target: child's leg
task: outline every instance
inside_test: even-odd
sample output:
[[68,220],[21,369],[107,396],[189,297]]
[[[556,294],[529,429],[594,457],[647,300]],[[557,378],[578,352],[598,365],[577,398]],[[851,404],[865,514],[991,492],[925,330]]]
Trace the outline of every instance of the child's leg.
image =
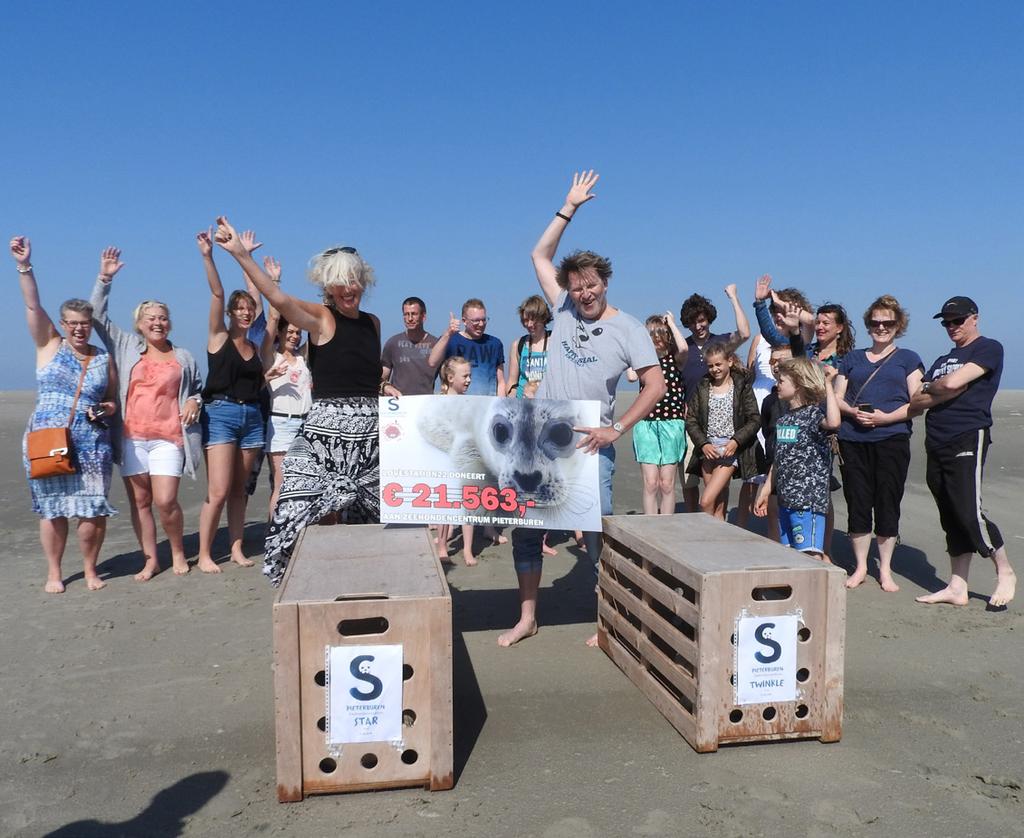
[[656,464],[650,463],[640,463],[641,474],[643,479],[642,502],[642,506],[644,514],[658,514],[658,506],[659,467]]
[[724,521],[728,500],[728,489],[735,467],[731,466],[716,466],[710,469],[702,467],[702,474],[705,484],[705,488],[700,500],[700,507],[702,511]]
[[462,525],[463,543],[463,555],[466,566],[474,566],[479,563],[473,552],[474,525]]
[[440,525],[437,530],[436,542],[439,556],[442,560],[448,560],[448,540],[450,536],[451,526],[447,525]]
[[675,492],[676,464],[658,466],[658,485],[657,489],[660,496],[657,506],[658,514],[674,514],[676,501]]

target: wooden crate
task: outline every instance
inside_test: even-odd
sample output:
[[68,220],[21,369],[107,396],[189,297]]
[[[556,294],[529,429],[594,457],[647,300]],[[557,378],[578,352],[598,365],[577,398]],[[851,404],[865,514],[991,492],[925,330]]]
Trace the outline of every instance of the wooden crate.
[[[842,726],[846,575],[842,570],[702,513],[665,516],[610,516],[604,518],[604,544],[600,560],[598,610],[599,645],[698,752],[716,751],[720,744],[802,738],[839,741]],[[758,617],[792,614],[797,609],[803,609],[797,645],[797,701],[780,703],[736,705],[734,690],[734,630],[739,614]]]
[[[449,588],[425,527],[386,527],[379,525],[352,526],[309,526],[299,541],[273,606],[273,633],[278,800],[299,801],[307,794],[422,786],[436,791],[453,787],[452,616]],[[401,750],[386,742],[349,744],[329,752],[326,740],[325,651],[329,645],[403,644],[403,740]],[[359,629],[380,629],[387,620],[386,631],[370,634],[340,634],[342,621],[364,620]]]

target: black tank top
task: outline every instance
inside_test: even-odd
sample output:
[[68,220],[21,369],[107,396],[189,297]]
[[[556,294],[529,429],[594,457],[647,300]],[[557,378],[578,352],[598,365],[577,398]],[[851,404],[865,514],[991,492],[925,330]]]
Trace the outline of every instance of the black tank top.
[[309,355],[313,386],[312,394],[315,399],[366,396],[378,396],[382,370],[380,337],[372,317],[365,312],[360,312],[358,318],[349,318],[341,315],[333,309],[329,309],[335,320],[335,334],[329,342],[319,346],[310,342]]
[[204,401],[210,401],[219,395],[247,403],[258,403],[264,383],[262,364],[256,347],[249,342],[253,349],[253,356],[248,360],[244,360],[229,337],[221,348],[215,353],[208,352],[208,373],[205,387],[202,392]]

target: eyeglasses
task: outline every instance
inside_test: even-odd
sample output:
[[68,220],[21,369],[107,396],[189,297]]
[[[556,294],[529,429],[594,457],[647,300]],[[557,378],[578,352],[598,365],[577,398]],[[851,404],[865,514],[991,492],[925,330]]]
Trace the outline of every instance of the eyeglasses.
[[92,321],[70,321],[61,319],[61,322],[70,329],[82,329],[91,328],[92,325]]
[[940,321],[942,326],[947,329],[961,326],[966,321],[967,317],[963,317],[953,318],[948,320],[944,319]]
[[883,328],[887,330],[893,329],[897,324],[897,320],[876,320],[872,319],[868,321],[869,328],[875,329],[879,329]]
[[335,247],[324,251],[322,255],[325,256],[333,255],[337,253],[357,254],[356,248],[349,246],[343,246],[341,247]]
[[489,317],[482,318],[478,318],[470,320],[464,320],[469,325],[484,325],[489,321]]
[[576,327],[573,338],[573,345],[576,350],[582,349],[584,343],[590,340],[590,335],[587,331],[581,319],[577,316],[576,321]]

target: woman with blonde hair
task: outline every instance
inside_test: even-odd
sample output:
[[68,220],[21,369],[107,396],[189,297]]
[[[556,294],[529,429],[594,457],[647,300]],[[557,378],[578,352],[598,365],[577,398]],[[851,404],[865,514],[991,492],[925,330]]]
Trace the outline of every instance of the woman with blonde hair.
[[879,556],[879,581],[883,591],[894,592],[900,590],[892,577],[891,562],[899,533],[900,507],[909,468],[912,422],[909,413],[910,401],[924,377],[924,366],[917,352],[896,346],[896,340],[904,335],[910,319],[897,299],[890,295],[883,295],[871,303],[864,313],[863,319],[873,344],[869,349],[851,351],[840,358],[836,391],[843,420],[839,430],[840,466],[848,512],[848,531],[857,564],[846,585],[854,589],[866,579],[873,521]]
[[311,259],[309,278],[323,290],[324,303],[307,302],[283,292],[256,263],[233,226],[223,217],[219,218],[215,241],[232,255],[271,305],[297,329],[307,330],[313,402],[301,430],[283,460],[283,480],[276,509],[268,527],[263,572],[275,586],[281,582],[296,539],[306,526],[343,511],[349,523],[371,523],[379,521],[378,396],[399,393],[390,383],[382,382],[380,326],[378,318],[360,309],[363,294],[374,282],[373,270],[352,247],[331,247]]
[[183,513],[177,497],[182,473],[194,479],[201,452],[201,431],[197,422],[202,407],[202,382],[196,362],[189,351],[173,345],[169,339],[171,324],[168,305],[152,299],[137,304],[133,316],[134,330],[126,333],[109,318],[108,307],[113,278],[123,266],[118,248],[106,248],[101,257],[101,270],[91,295],[94,328],[121,371],[119,393],[120,415],[112,418],[111,425],[115,458],[119,465],[130,505],[132,524],[144,557],[144,566],[134,579],[145,582],[160,572],[153,507],[157,510],[170,547],[174,573],[180,575],[190,572],[183,544]]

